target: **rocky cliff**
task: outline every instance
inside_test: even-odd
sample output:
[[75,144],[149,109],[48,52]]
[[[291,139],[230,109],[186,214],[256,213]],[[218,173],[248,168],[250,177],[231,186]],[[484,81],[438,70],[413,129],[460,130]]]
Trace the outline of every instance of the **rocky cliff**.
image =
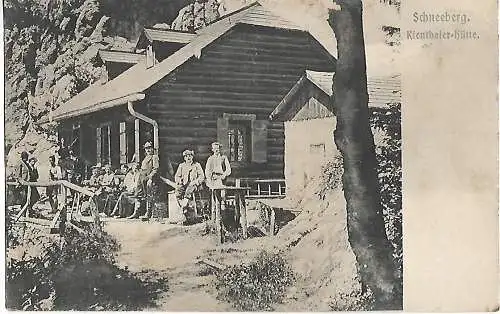
[[234,6],[235,2],[245,4],[240,0],[91,0],[5,0],[4,4],[5,52],[5,147],[11,161],[23,150],[34,152],[41,138],[50,142],[50,130],[43,130],[36,125],[36,121],[84,89],[99,78],[102,70],[98,65],[96,56],[99,49],[132,50],[136,39],[144,26],[159,26],[181,30],[190,30],[204,26],[214,20]]

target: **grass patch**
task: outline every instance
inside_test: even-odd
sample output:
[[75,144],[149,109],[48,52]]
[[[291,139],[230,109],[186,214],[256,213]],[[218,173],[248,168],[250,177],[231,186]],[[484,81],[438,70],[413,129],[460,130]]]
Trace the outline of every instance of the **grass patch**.
[[217,275],[216,286],[218,299],[230,303],[239,311],[266,311],[273,310],[274,305],[279,303],[284,299],[287,288],[297,279],[291,267],[284,258],[277,254],[270,253],[263,251],[250,263],[230,267]]

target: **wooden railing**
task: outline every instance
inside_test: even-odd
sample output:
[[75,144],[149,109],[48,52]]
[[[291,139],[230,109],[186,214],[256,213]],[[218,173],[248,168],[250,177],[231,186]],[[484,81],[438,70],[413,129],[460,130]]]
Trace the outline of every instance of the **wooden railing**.
[[[31,218],[29,210],[31,199],[32,189],[39,187],[44,187],[59,186],[60,188],[59,192],[62,204],[61,203],[49,225],[50,227],[51,233],[57,232],[60,228],[61,221],[63,225],[72,227],[78,231],[83,233],[83,230],[72,223],[72,221],[82,220],[84,217],[80,211],[82,203],[83,196],[87,196],[89,198],[90,210],[90,221],[99,222],[99,217],[94,193],[91,191],[85,188],[69,182],[65,180],[50,181],[44,182],[40,181],[36,182],[31,182],[20,180],[17,182],[5,182],[9,186],[26,186],[26,201],[19,212],[15,217],[14,222],[19,222],[23,221],[28,222],[35,222],[40,223],[41,219]],[[72,200],[70,204],[68,204],[67,199],[70,191],[72,195]]]
[[246,198],[282,198],[285,196],[286,186],[284,179],[266,179],[244,178],[238,178],[235,185],[248,188]]

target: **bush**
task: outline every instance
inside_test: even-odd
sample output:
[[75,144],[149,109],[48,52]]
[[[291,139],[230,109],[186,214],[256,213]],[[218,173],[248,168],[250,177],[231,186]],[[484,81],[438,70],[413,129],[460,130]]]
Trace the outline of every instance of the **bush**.
[[324,200],[325,195],[328,191],[337,189],[338,188],[342,188],[343,163],[343,161],[341,154],[336,154],[338,155],[334,155],[333,159],[322,165],[321,178],[321,183],[320,190],[317,194]]
[[389,104],[388,110],[375,111],[371,116],[371,121],[373,128],[380,131],[385,135],[383,141],[378,145],[376,149],[378,165],[378,174],[380,187],[381,199],[387,236],[393,247],[393,255],[396,263],[398,276],[402,285],[402,265],[403,261],[402,230],[402,173],[401,150],[401,103]]
[[[25,310],[139,310],[144,307],[153,305],[152,300],[162,291],[166,290],[166,281],[162,278],[156,279],[152,276],[146,280],[116,266],[114,255],[119,247],[115,239],[101,229],[101,225],[81,225],[86,234],[77,233],[74,229],[67,229],[63,235],[49,235],[46,231],[25,227],[23,232],[16,232],[19,228],[8,218],[6,226],[8,243],[6,273],[6,305],[7,309]],[[148,274],[141,274],[142,278]]]
[[273,310],[273,305],[282,301],[287,289],[295,280],[295,275],[290,266],[279,254],[274,254],[263,251],[258,255],[254,261],[249,264],[239,265],[230,267],[217,275],[216,288],[218,292],[218,299],[231,303],[238,311],[266,311]]

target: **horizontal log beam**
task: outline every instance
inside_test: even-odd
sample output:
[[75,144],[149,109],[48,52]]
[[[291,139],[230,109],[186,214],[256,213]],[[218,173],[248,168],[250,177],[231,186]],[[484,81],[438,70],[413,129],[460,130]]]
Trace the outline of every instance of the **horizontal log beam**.
[[265,95],[285,95],[291,88],[294,84],[284,84],[280,86],[272,85],[267,86],[263,85],[259,86],[253,85],[236,85],[236,83],[233,85],[188,84],[181,83],[175,84],[165,85],[165,89],[159,91],[151,98],[156,99],[170,96],[170,91],[172,91],[172,97],[180,93],[184,92],[186,97],[189,96],[191,91],[203,91],[208,93],[211,91],[217,92],[240,93],[244,94],[247,93],[257,93]]
[[334,69],[334,65],[324,61],[316,59],[315,60],[311,60],[306,64],[305,64],[299,60],[291,60],[287,62],[280,61],[279,58],[263,61],[258,60],[254,62],[251,60],[239,60],[227,57],[228,58],[222,58],[215,56],[211,56],[210,54],[202,55],[202,62],[206,65],[232,65],[236,67],[244,68],[246,67],[250,68],[258,65],[269,69],[278,73],[281,71],[281,68],[290,69],[299,69],[300,73],[306,69],[321,71],[331,71]]
[[[222,72],[245,73],[256,73],[260,74],[267,73],[277,73],[289,75],[295,75],[299,77],[304,74],[306,67],[298,67],[295,65],[291,65],[289,64],[285,67],[275,67],[273,68],[272,64],[257,64],[245,63],[241,64],[235,63],[231,63],[225,64],[220,62],[218,63],[203,63],[199,62],[201,63],[192,64],[188,67],[186,67],[186,71],[200,71],[207,72],[211,71],[214,73]],[[321,71],[327,71],[326,69]]]
[[291,43],[282,44],[284,43],[264,42],[257,42],[237,40],[231,40],[233,41],[223,42],[208,48],[211,51],[223,51],[228,53],[239,52],[256,52],[268,54],[277,55],[285,53],[291,56],[310,57],[323,57],[315,50],[311,49],[310,43],[303,44]]
[[215,119],[215,118],[211,120],[204,120],[193,118],[192,120],[188,120],[180,119],[179,120],[167,118],[158,118],[157,121],[161,126],[162,130],[164,127],[165,129],[171,127],[182,127],[186,128],[197,127],[216,128],[217,127],[217,123]]
[[[233,105],[220,105],[220,102],[215,101],[211,100],[205,100],[202,104],[198,103],[194,104],[190,103],[180,103],[176,105],[171,104],[165,105],[171,110],[180,110],[187,111],[191,110],[195,112],[199,110],[205,110],[207,107],[211,110],[222,113],[224,112],[237,113],[253,113],[259,115],[269,115],[274,108],[275,103],[267,103],[261,102],[259,107],[249,105],[248,102],[236,102],[240,105],[236,106],[234,101],[230,103]],[[152,113],[158,113],[158,110]]]
[[213,142],[216,137],[206,136],[200,136],[196,137],[188,136],[179,136],[177,137],[160,137],[160,141],[166,145],[174,144],[181,145],[192,145],[201,144],[206,145],[206,143],[210,143]]
[[237,40],[247,42],[254,42],[257,44],[261,42],[266,43],[296,43],[296,45],[304,45],[310,43],[312,39],[308,34],[304,32],[292,33],[274,34],[267,32],[261,32],[249,31],[247,32],[238,32],[233,35],[227,39],[228,42],[232,42]]
[[206,128],[194,127],[177,127],[165,126],[160,130],[159,134],[160,138],[163,137],[181,136],[187,134],[194,136],[208,136],[212,137],[213,136],[217,136],[217,128],[210,128],[204,127]]
[[[216,98],[233,99],[239,100],[240,99],[263,100],[270,101],[275,101],[279,102],[282,98],[281,95],[277,95],[273,93],[269,93],[263,94],[264,93],[241,92],[220,91],[216,90],[211,91],[199,90],[192,90],[188,92],[175,89],[176,90],[171,90],[165,91],[166,95],[168,93],[169,97],[175,96],[183,98],[188,94],[191,96],[206,98],[212,97]],[[162,98],[154,95],[150,98],[155,99],[160,99]]]
[[202,77],[208,79],[223,77],[231,77],[236,76],[240,78],[246,78],[252,80],[268,79],[287,80],[297,81],[300,77],[300,75],[294,74],[284,73],[262,72],[253,72],[231,71],[211,71],[201,70],[197,68],[187,69],[182,71],[182,73],[179,72],[176,76],[176,78],[181,78],[185,75],[187,76]]
[[[295,62],[299,64],[316,64],[320,65],[328,62],[328,60],[325,60],[316,55],[298,56],[287,54],[283,54],[276,53],[272,54],[266,53],[249,53],[242,51],[238,52],[234,52],[214,50],[208,50],[202,52],[202,59],[205,60],[208,58],[215,58],[223,60],[238,60],[242,61],[263,62],[275,62],[284,63],[288,62],[291,63]],[[290,48],[291,52],[292,51],[297,48]]]

